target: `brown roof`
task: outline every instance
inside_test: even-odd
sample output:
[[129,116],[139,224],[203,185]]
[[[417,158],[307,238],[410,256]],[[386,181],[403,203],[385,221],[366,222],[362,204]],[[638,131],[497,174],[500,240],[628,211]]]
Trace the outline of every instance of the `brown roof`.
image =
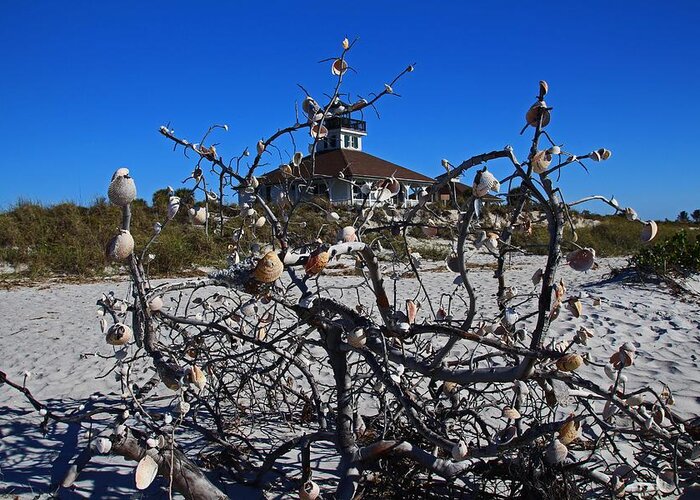
[[[427,183],[433,183],[434,179],[364,152],[346,149],[335,149],[316,153],[314,170],[316,176],[337,177],[341,170],[346,177],[366,177],[383,179],[393,175],[396,179],[422,182]],[[293,174],[307,179],[312,177],[311,172],[312,163],[311,156],[305,156],[298,171]],[[267,184],[275,184],[281,182],[283,178],[281,172],[277,169],[262,176],[261,181]]]

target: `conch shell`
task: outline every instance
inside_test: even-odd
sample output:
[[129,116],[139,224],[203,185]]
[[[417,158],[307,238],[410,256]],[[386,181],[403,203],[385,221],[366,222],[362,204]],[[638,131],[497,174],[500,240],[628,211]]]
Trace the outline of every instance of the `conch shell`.
[[107,330],[105,339],[108,344],[118,346],[125,345],[131,340],[133,336],[133,332],[131,328],[127,325],[123,323],[116,323]]
[[274,251],[270,251],[263,256],[258,262],[253,273],[256,280],[262,283],[271,283],[277,280],[281,275],[284,267],[282,262]]
[[595,250],[591,248],[582,248],[574,251],[568,254],[567,259],[569,266],[577,271],[584,272],[589,270],[592,268],[595,261]]
[[108,243],[106,251],[107,257],[115,261],[125,261],[133,252],[135,243],[133,237],[129,231],[125,230],[120,230],[120,233],[113,237]]
[[557,360],[556,365],[559,370],[566,372],[570,372],[574,371],[583,365],[583,357],[578,354],[568,354]]
[[641,233],[641,242],[647,243],[653,240],[656,236],[658,231],[658,227],[655,221],[651,220],[646,222],[645,223]]
[[485,168],[482,170],[477,172],[473,185],[473,192],[476,197],[483,197],[490,191],[498,192],[500,189],[500,184],[493,174],[492,174]]
[[312,276],[319,274],[325,267],[329,261],[330,255],[327,251],[316,251],[310,255],[304,266],[307,275]]

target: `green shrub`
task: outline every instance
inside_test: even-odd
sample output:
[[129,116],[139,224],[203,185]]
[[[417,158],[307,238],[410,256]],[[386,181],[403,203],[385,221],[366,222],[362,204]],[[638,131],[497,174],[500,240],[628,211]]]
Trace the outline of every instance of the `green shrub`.
[[661,275],[682,275],[692,272],[700,272],[700,238],[696,235],[694,239],[686,231],[682,230],[654,245],[643,248],[630,259],[630,263],[641,271]]

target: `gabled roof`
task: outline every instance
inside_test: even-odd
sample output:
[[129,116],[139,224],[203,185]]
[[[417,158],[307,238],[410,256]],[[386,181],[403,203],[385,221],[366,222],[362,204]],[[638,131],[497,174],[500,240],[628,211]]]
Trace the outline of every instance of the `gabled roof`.
[[[314,176],[321,177],[337,177],[341,171],[346,178],[361,177],[383,179],[392,176],[399,180],[427,183],[434,184],[434,179],[364,152],[348,149],[335,149],[317,153],[313,167]],[[312,178],[312,160],[311,156],[304,157],[300,166],[293,174],[307,179]],[[276,184],[282,182],[284,175],[277,169],[262,176],[260,180],[266,184]]]

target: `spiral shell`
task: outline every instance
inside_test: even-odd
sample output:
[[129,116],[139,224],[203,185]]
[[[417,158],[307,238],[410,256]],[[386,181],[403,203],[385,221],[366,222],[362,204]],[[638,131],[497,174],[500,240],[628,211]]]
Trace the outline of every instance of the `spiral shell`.
[[311,480],[307,480],[301,487],[299,491],[299,496],[300,500],[315,500],[319,497],[320,493],[320,488],[317,483]]
[[120,230],[120,233],[113,237],[108,243],[106,251],[107,257],[115,261],[125,261],[133,252],[135,244],[133,237],[129,231],[124,230]]
[[337,236],[337,240],[342,242],[349,243],[357,241],[356,229],[352,226],[345,226],[339,231]]
[[258,262],[254,271],[254,276],[256,280],[262,283],[272,283],[280,277],[284,267],[282,262],[274,251],[270,251],[263,256]]
[[538,174],[544,173],[549,167],[551,163],[552,159],[552,155],[547,151],[541,150],[536,153],[532,158],[530,162],[534,172]]
[[356,348],[363,348],[366,344],[367,339],[366,334],[364,330],[360,328],[348,332],[347,337],[347,343]]
[[134,180],[129,175],[129,170],[125,168],[119,168],[114,174],[108,188],[108,196],[111,203],[115,205],[123,207],[134,201],[136,197],[136,188]]
[[125,345],[131,340],[133,336],[133,332],[131,328],[127,325],[123,323],[115,323],[107,331],[105,339],[108,344],[118,346]]
[[571,419],[564,423],[559,430],[558,439],[562,444],[567,445],[577,439],[579,435],[580,423],[573,419]]
[[493,174],[492,174],[485,168],[477,173],[473,185],[473,192],[476,197],[483,197],[490,191],[498,192],[500,189],[500,184]]
[[329,252],[325,251],[316,251],[310,255],[305,264],[305,270],[307,275],[312,276],[319,274],[323,270],[327,264],[329,260],[330,256]]
[[568,454],[568,448],[558,439],[554,439],[550,445],[547,448],[545,452],[545,461],[551,465],[556,465],[563,462]]
[[557,368],[561,371],[568,372],[574,371],[583,365],[583,357],[578,354],[568,354],[558,359],[556,363]]
[[468,454],[468,448],[467,443],[461,440],[454,444],[451,451],[452,458],[456,461],[461,461],[465,459]]
[[589,271],[593,266],[595,261],[595,250],[591,248],[582,248],[574,251],[568,254],[567,259],[569,266],[575,270],[581,272]]
[[656,236],[658,231],[658,227],[655,221],[651,220],[645,223],[640,236],[642,242],[647,243],[653,240]]
[[202,369],[195,365],[187,368],[186,375],[186,380],[196,386],[200,391],[203,390],[206,385],[207,379],[205,374]]
[[198,208],[190,208],[189,213],[190,220],[193,224],[200,225],[204,225],[207,220],[207,210],[205,206],[202,206]]

